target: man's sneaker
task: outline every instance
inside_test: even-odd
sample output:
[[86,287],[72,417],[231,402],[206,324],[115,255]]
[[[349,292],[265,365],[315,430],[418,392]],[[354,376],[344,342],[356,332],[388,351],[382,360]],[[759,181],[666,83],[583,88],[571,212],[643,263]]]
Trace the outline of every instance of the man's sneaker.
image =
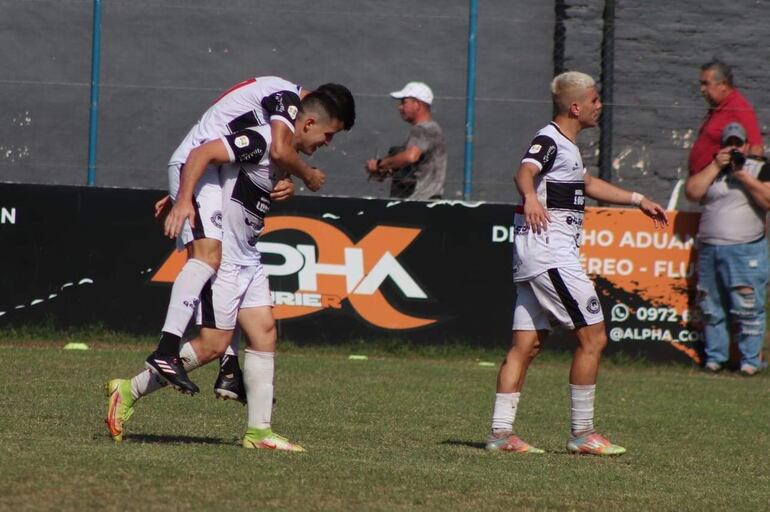
[[252,429],[247,430],[242,442],[243,448],[250,448],[287,451],[296,452],[305,452],[306,450],[300,446],[292,443],[285,438],[272,432],[271,428],[263,429]]
[[189,379],[182,363],[181,359],[177,356],[166,356],[157,354],[157,352],[153,352],[146,360],[145,366],[156,375],[163,379],[180,392],[193,395],[199,392],[198,386]]
[[587,454],[605,456],[620,455],[626,452],[625,448],[611,443],[610,441],[597,433],[593,433],[583,436],[570,438],[567,443],[567,448],[568,452],[578,454]]
[[488,437],[485,449],[489,450],[509,452],[543,454],[544,450],[532,446],[510,432],[505,432],[500,434],[495,434],[493,433]]
[[131,393],[131,381],[126,379],[112,379],[105,386],[106,393],[108,397],[108,406],[107,415],[105,422],[112,438],[116,442],[122,442],[124,430],[124,425],[130,418],[134,411],[133,406],[135,401]]
[[713,373],[717,373],[721,371],[723,366],[719,363],[715,362],[708,362],[704,365],[703,369],[708,372]]
[[760,370],[760,369],[754,366],[747,364],[742,364],[739,371],[741,375],[748,377],[750,377],[756,375]]
[[247,402],[242,372],[240,370],[232,373],[226,373],[220,369],[217,379],[214,386],[214,392],[217,399],[228,400],[236,400],[244,404]]

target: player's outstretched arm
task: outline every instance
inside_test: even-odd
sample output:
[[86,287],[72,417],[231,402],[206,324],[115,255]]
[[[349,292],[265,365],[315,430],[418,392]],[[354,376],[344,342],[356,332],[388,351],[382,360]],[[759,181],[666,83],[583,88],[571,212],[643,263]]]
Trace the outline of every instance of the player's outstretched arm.
[[303,180],[308,189],[315,192],[321,188],[325,181],[325,174],[319,169],[310,166],[301,159],[298,154],[292,143],[293,139],[293,134],[290,128],[282,121],[276,120],[270,122],[272,141],[270,148],[270,158],[273,163],[286,172]]
[[181,176],[180,186],[176,201],[166,217],[164,224],[164,234],[170,238],[176,238],[181,232],[185,219],[194,227],[195,210],[192,201],[195,185],[210,164],[226,163],[230,161],[230,156],[222,140],[218,139],[204,144],[193,149],[186,160]]
[[668,223],[668,219],[665,211],[662,206],[648,199],[641,194],[628,191],[585,173],[585,191],[588,196],[594,199],[604,202],[621,205],[631,205],[636,206],[644,213],[653,220],[655,227],[665,227]]
[[523,206],[525,220],[529,229],[538,234],[547,230],[547,226],[551,219],[547,211],[540,202],[537,195],[534,183],[534,177],[538,174],[539,170],[536,166],[530,163],[522,163],[514,177],[515,183],[524,203]]

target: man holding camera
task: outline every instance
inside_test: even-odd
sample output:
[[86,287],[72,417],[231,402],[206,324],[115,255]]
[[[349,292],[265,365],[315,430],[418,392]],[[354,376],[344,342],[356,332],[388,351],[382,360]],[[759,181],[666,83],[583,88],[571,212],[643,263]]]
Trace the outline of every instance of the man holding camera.
[[765,297],[768,280],[768,243],[765,237],[767,212],[770,207],[770,166],[762,159],[749,156],[750,143],[743,125],[735,122],[726,125],[721,133],[721,147],[709,164],[689,177],[685,185],[685,194],[690,201],[700,201],[703,208],[698,231],[698,302],[703,316],[706,360],[705,369],[712,372],[720,371],[729,358],[730,331],[734,332],[741,357],[740,372],[747,376],[755,375],[762,367],[761,354],[765,332]]
[[391,197],[413,200],[433,200],[442,198],[446,173],[447,159],[446,147],[441,127],[434,119],[431,111],[434,95],[429,86],[421,82],[409,82],[402,90],[393,92],[389,96],[399,100],[398,110],[403,120],[412,125],[405,145],[391,148],[385,158],[368,160],[365,165],[370,177],[380,181],[391,176]]

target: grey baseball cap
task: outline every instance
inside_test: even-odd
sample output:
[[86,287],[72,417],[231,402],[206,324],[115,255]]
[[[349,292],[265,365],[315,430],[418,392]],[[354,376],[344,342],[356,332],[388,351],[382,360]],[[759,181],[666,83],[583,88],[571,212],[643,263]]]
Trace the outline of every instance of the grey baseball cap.
[[721,138],[721,142],[723,145],[727,143],[730,138],[735,138],[740,139],[741,143],[745,143],[747,139],[745,129],[741,124],[737,122],[733,122],[726,125],[722,132]]

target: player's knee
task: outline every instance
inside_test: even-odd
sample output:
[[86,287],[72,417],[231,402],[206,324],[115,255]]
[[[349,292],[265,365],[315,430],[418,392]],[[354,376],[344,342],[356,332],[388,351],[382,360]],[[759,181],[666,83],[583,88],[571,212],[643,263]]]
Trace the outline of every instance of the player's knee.
[[190,248],[189,255],[190,257],[203,262],[209,266],[216,272],[219,268],[222,254],[221,243],[215,240],[210,240],[206,239],[205,241],[197,241],[192,244]]
[[583,351],[595,355],[601,354],[608,344],[608,340],[605,331],[597,331],[599,332],[592,333],[592,335],[581,340],[580,344]]
[[530,350],[529,355],[530,360],[534,359],[540,352],[541,350],[542,345],[540,341],[541,340],[537,340],[532,346]]

